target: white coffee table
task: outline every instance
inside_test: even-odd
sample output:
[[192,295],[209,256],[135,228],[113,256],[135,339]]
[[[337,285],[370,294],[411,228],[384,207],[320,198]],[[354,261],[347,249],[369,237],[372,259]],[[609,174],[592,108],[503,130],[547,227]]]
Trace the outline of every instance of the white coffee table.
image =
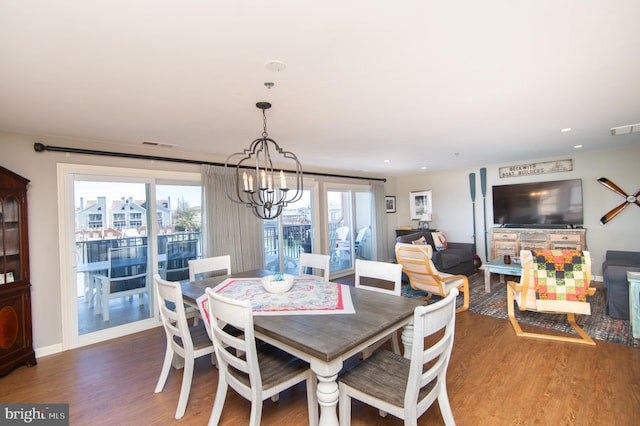
[[490,292],[490,274],[495,273],[500,274],[500,283],[503,284],[505,275],[520,276],[522,275],[522,268],[520,263],[514,263],[512,258],[512,264],[505,264],[503,258],[499,258],[489,261],[478,268],[484,270],[485,288],[485,292]]

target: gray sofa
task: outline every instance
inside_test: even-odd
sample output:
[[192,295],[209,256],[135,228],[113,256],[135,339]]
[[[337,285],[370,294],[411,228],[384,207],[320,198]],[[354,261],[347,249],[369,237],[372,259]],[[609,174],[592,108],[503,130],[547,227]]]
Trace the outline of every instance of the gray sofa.
[[397,237],[395,242],[408,243],[417,240],[424,236],[428,244],[430,244],[434,253],[432,259],[434,264],[439,271],[449,273],[455,275],[464,275],[469,276],[475,273],[474,261],[475,247],[473,243],[465,243],[447,242],[447,249],[440,251],[436,251],[434,242],[430,231],[422,231]]
[[603,280],[606,291],[606,312],[610,317],[614,318],[630,320],[629,305],[629,285],[626,274],[627,271],[640,271],[640,252],[622,251],[610,250],[606,252],[606,258],[602,265],[603,275]]

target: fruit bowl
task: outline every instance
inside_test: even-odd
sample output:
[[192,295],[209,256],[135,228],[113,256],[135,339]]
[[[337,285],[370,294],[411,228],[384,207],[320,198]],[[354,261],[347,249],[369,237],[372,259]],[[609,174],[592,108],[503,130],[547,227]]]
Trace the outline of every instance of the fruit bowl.
[[281,294],[287,292],[292,287],[294,280],[294,276],[292,275],[279,273],[279,274],[270,275],[262,278],[263,286],[267,292],[275,294]]

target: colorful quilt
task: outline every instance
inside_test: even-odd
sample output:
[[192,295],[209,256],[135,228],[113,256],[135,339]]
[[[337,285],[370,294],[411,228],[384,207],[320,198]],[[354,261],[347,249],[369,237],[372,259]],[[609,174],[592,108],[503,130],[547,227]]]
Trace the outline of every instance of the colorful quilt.
[[540,300],[552,300],[565,301],[586,302],[586,294],[589,284],[586,269],[585,257],[581,251],[567,250],[533,250],[533,262],[536,297]]
[[[339,314],[351,314],[355,313],[349,289],[341,284],[328,282],[311,277],[294,278],[294,284],[288,292],[281,294],[273,294],[266,291],[263,286],[260,278],[231,278],[224,281],[213,290],[228,297],[239,300],[252,300],[253,316],[282,315]],[[208,316],[208,299],[206,294],[197,299],[200,310]]]

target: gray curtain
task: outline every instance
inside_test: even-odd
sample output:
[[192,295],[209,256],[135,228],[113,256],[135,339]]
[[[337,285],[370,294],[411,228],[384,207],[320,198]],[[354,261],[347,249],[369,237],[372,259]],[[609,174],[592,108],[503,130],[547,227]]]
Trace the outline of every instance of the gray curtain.
[[385,193],[384,182],[380,181],[371,181],[373,200],[373,221],[375,224],[376,236],[375,234],[376,252],[376,260],[386,262],[392,257],[389,254],[389,245],[387,227],[387,223],[385,199]]
[[231,255],[231,273],[263,268],[264,260],[263,221],[253,214],[252,210],[241,204],[235,203],[228,199],[224,190],[224,177],[225,171],[223,167],[203,165],[202,170],[203,199],[202,206],[202,221],[203,251],[206,256]]

